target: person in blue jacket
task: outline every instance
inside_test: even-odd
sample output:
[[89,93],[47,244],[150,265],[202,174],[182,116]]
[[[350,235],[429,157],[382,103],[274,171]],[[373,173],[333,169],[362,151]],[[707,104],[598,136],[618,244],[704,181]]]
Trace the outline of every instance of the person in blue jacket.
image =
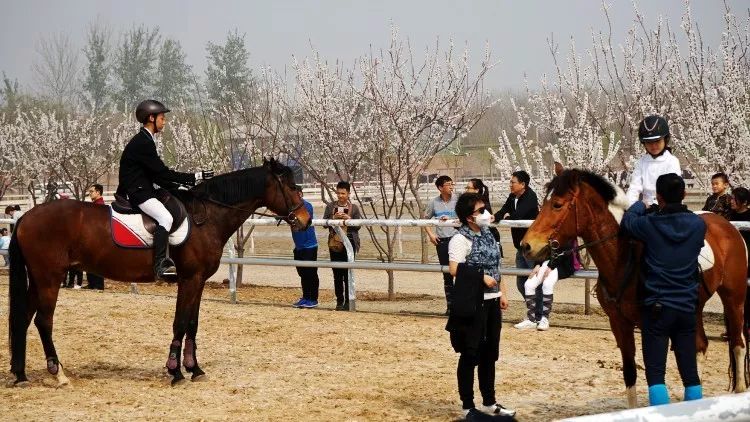
[[[301,279],[302,297],[296,302],[292,306],[296,308],[314,308],[318,306],[319,283],[318,271],[316,267],[296,267],[297,272]],[[292,231],[292,236],[294,243],[293,255],[295,260],[308,261],[317,261],[318,244],[316,236],[315,227],[309,226],[305,231]],[[313,207],[310,202],[303,199],[303,191],[301,186],[295,184],[295,190],[300,198],[311,219],[313,218]]]
[[647,205],[639,200],[629,208],[622,219],[622,226],[629,234],[644,242],[645,272],[642,293],[642,344],[644,364],[649,390],[649,405],[669,404],[669,396],[665,380],[665,371],[669,343],[671,339],[677,363],[684,387],[684,400],[702,399],[702,388],[697,369],[695,336],[696,332],[696,309],[698,298],[698,257],[704,242],[706,226],[703,220],[682,204],[685,194],[685,184],[682,178],[673,172],[658,177],[656,184],[658,211],[647,214]]

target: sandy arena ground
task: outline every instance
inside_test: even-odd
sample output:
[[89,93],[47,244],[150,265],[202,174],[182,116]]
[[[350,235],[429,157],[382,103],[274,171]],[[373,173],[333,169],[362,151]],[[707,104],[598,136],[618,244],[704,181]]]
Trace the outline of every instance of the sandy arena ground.
[[[57,390],[45,369],[44,358],[36,328],[29,329],[28,374],[33,384],[29,389],[0,388],[1,420],[454,420],[460,416],[455,377],[456,355],[450,347],[443,317],[438,315],[444,308],[443,299],[437,295],[400,292],[397,301],[384,301],[384,292],[360,292],[357,313],[331,311],[332,294],[329,289],[321,292],[324,309],[300,310],[287,306],[300,295],[297,287],[243,287],[238,293],[240,304],[230,305],[226,287],[214,282],[205,292],[201,312],[198,359],[208,375],[207,381],[171,388],[164,367],[171,335],[175,286],[141,285],[137,296],[129,293],[129,284],[107,282],[107,291],[62,290],[58,303],[54,335],[58,353],[73,386]],[[522,316],[523,304],[514,301],[505,316],[497,381],[498,400],[518,410],[518,420],[544,420],[625,409],[619,354],[605,318],[601,315],[583,316],[580,305],[558,305],[549,332],[519,332],[510,325]],[[706,329],[712,341],[707,355],[698,359],[706,396],[726,393],[727,347],[718,340],[720,316],[711,315]],[[682,390],[674,360],[670,355],[667,381],[674,400],[681,400]],[[0,324],[0,363],[8,366],[7,324]],[[0,279],[0,319],[7,319],[7,279]],[[647,403],[644,372],[639,366],[638,392],[640,405]],[[13,378],[4,368],[0,382],[8,384]]]

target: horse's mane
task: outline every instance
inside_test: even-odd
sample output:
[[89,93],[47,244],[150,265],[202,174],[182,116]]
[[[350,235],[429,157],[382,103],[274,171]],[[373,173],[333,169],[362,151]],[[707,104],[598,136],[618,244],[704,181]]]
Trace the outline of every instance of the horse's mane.
[[546,185],[546,193],[554,192],[555,195],[564,195],[569,192],[583,182],[589,185],[607,202],[614,200],[617,195],[615,187],[608,181],[601,176],[585,170],[575,169],[567,169],[557,176],[550,182]]
[[266,183],[267,169],[263,167],[253,167],[219,175],[193,187],[189,191],[195,197],[203,199],[208,199],[229,205],[234,205],[246,201],[251,198],[259,197],[265,193]]
[[553,193],[556,195],[564,195],[569,192],[582,183],[585,183],[592,187],[609,205],[609,209],[619,223],[625,210],[629,205],[622,189],[614,185],[609,181],[603,177],[589,171],[578,169],[567,169],[557,176],[550,182],[546,185],[546,195]]

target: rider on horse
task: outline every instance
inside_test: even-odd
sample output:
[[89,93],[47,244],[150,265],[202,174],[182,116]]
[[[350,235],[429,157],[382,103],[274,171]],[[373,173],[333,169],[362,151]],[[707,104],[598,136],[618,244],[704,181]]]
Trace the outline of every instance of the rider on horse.
[[177,183],[185,185],[195,185],[198,181],[210,179],[213,175],[213,170],[205,170],[194,173],[185,173],[172,170],[166,166],[157,153],[154,136],[163,129],[166,123],[165,114],[170,111],[160,101],[146,100],[138,104],[135,112],[136,118],[144,127],[127,143],[120,160],[118,193],[126,195],[131,204],[154,219],[158,224],[153,236],[154,262],[154,271],[157,278],[176,275],[175,263],[167,256],[167,250],[169,233],[172,228],[173,218],[164,205],[156,198],[154,184],[168,186]]
[[628,201],[631,205],[637,201],[642,193],[642,200],[649,207],[656,204],[656,180],[660,175],[674,173],[678,175],[682,174],[679,160],[672,154],[669,145],[671,136],[668,124],[664,117],[657,115],[649,115],[640,122],[638,130],[638,136],[646,151],[636,162],[631,178],[627,194]]

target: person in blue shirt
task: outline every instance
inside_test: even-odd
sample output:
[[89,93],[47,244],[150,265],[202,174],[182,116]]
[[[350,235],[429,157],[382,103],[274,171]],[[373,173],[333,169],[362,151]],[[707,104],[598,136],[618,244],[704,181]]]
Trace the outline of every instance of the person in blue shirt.
[[658,177],[656,184],[658,211],[647,214],[647,205],[640,201],[634,203],[627,211],[622,220],[622,227],[628,233],[644,243],[645,269],[642,293],[642,318],[641,323],[643,358],[648,385],[650,405],[669,404],[669,396],[665,380],[665,372],[669,341],[671,340],[677,363],[684,387],[684,400],[702,399],[702,388],[697,369],[696,354],[696,308],[698,300],[698,257],[703,246],[706,230],[705,222],[681,203],[685,195],[685,184],[682,178],[673,172]]
[[[314,308],[318,306],[319,279],[316,267],[296,267],[297,272],[301,279],[302,297],[291,306],[298,308]],[[295,260],[310,261],[317,261],[318,244],[314,227],[310,226],[305,231],[292,231],[292,236],[295,247],[293,251]],[[303,199],[303,191],[301,186],[295,184],[295,189],[303,203],[311,219],[313,218],[313,207],[309,202]]]

